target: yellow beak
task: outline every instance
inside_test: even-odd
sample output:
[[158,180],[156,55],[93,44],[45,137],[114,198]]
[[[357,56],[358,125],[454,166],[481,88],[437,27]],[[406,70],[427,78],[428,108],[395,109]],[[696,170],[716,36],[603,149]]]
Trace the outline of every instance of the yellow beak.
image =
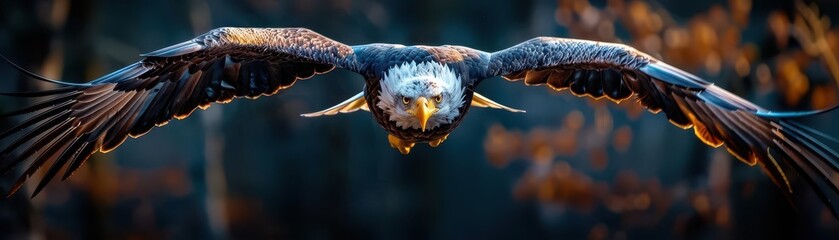
[[423,132],[426,130],[427,121],[431,116],[432,113],[436,111],[436,107],[432,104],[424,97],[419,97],[416,101],[415,111],[414,112],[415,116],[420,123],[421,128]]

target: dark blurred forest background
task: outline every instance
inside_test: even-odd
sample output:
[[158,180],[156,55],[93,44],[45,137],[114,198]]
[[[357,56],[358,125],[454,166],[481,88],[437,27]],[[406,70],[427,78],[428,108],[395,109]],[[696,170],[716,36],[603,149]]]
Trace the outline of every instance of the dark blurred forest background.
[[[839,233],[839,223],[806,186],[796,186],[794,208],[759,167],[749,167],[728,154],[724,148],[712,149],[696,139],[693,133],[670,126],[664,117],[650,114],[631,101],[616,105],[507,82],[498,77],[485,81],[477,91],[506,105],[527,110],[527,115],[476,108],[440,148],[418,146],[406,157],[388,146],[385,133],[366,112],[311,119],[297,115],[329,107],[362,90],[362,78],[348,71],[338,70],[300,83],[280,95],[216,106],[127,142],[113,152],[96,155],[66,182],[56,181],[34,199],[28,198],[32,185],[8,199],[0,200],[0,238],[149,239],[265,238],[474,239],[570,238],[607,239],[691,238],[716,239],[835,238]],[[804,110],[836,105],[839,76],[839,29],[829,23],[839,9],[838,1],[800,2],[785,0],[644,1],[632,0],[482,1],[316,0],[174,1],[29,0],[0,2],[0,53],[43,76],[75,82],[87,81],[139,60],[138,55],[183,41],[216,27],[306,27],[349,45],[377,42],[435,45],[454,44],[493,52],[537,36],[571,37],[625,43],[702,77],[764,107],[777,110]],[[55,87],[26,78],[4,63],[0,68],[0,91],[34,90]],[[799,120],[834,136],[838,134],[837,112]],[[32,102],[7,97],[0,99],[0,112],[7,112]],[[4,174],[0,186],[4,193],[19,173]],[[17,119],[1,119],[4,129]]]

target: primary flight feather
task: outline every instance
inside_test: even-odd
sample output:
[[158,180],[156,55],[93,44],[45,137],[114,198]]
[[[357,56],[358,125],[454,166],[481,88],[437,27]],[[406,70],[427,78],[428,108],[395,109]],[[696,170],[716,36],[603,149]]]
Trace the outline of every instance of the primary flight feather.
[[684,129],[692,128],[700,140],[713,147],[725,146],[730,153],[748,165],[760,165],[787,194],[793,193],[790,181],[796,176],[810,184],[835,213],[839,184],[834,176],[839,172],[839,154],[823,142],[835,139],[787,119],[822,112],[771,112],[697,77],[673,67],[625,45],[573,39],[539,37],[497,52],[491,53],[460,46],[407,46],[392,44],[375,44],[348,46],[303,28],[219,28],[188,41],[142,55],[141,61],[87,83],[75,84],[49,80],[24,71],[31,76],[56,83],[61,86],[47,91],[1,94],[19,97],[37,97],[45,100],[3,116],[28,116],[21,123],[0,133],[0,139],[8,143],[0,148],[0,171],[6,173],[29,159],[33,160],[9,191],[10,196],[43,165],[47,169],[33,193],[33,197],[64,168],[62,179],[66,179],[95,152],[107,152],[117,147],[128,137],[139,137],[155,126],[162,126],[173,118],[186,118],[197,108],[205,108],[214,102],[225,103],[235,98],[268,96],[291,87],[296,81],[341,68],[361,74],[366,84],[362,92],[331,108],[302,115],[312,117],[367,110],[387,132],[390,146],[407,155],[416,143],[427,143],[433,147],[440,145],[460,123],[471,106],[486,107],[523,112],[497,103],[474,91],[483,80],[497,76],[531,85],[545,85],[557,91],[568,89],[572,94],[619,102],[633,97],[653,113],[662,112],[672,124]]

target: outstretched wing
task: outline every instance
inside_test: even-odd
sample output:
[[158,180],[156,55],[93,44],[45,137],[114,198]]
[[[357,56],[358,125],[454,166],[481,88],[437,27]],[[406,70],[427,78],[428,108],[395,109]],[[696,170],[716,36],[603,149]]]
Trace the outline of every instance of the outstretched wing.
[[833,177],[839,174],[839,154],[824,144],[824,140],[836,142],[834,138],[796,123],[787,118],[816,114],[823,111],[783,113],[770,112],[695,76],[668,65],[625,45],[580,40],[542,37],[530,40],[507,49],[491,54],[487,75],[500,76],[512,81],[524,80],[527,85],[546,85],[557,91],[568,89],[576,96],[587,96],[597,99],[605,98],[617,102],[636,96],[639,103],[654,113],[663,112],[672,124],[684,129],[693,128],[697,137],[710,146],[716,147],[724,145],[730,153],[745,163],[751,165],[760,164],[787,194],[793,194],[788,173],[797,173],[817,190],[817,194],[830,206],[836,215],[838,208],[836,202],[839,198],[839,179]]
[[290,87],[298,80],[309,78],[316,74],[325,73],[337,67],[355,70],[353,48],[308,30],[299,28],[277,29],[254,28],[219,28],[191,40],[146,54],[141,61],[85,84],[65,83],[39,78],[63,85],[56,89],[37,92],[1,94],[22,97],[41,97],[45,100],[23,109],[5,114],[5,117],[24,115],[30,116],[20,124],[0,133],[0,140],[7,140],[0,153],[0,172],[7,173],[26,159],[34,160],[9,191],[9,196],[17,191],[25,180],[48,162],[52,162],[34,192],[33,197],[67,164],[62,180],[66,179],[96,151],[107,152],[117,147],[129,136],[136,138],[146,133],[154,126],[163,126],[173,118],[181,119],[188,116],[197,108],[207,108],[212,102],[225,103],[237,97],[255,97],[271,95]]

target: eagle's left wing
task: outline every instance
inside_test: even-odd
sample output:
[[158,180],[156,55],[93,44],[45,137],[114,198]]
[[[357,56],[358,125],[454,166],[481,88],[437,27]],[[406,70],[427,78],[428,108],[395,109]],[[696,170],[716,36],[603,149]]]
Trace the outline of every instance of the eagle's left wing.
[[837,141],[835,139],[789,120],[788,118],[813,114],[821,111],[784,113],[771,112],[695,76],[659,61],[630,47],[623,45],[581,40],[542,37],[530,40],[504,50],[492,53],[487,70],[487,76],[501,76],[512,81],[524,80],[527,85],[546,85],[557,91],[568,89],[576,96],[589,96],[597,99],[604,98],[617,102],[636,96],[639,103],[654,113],[663,112],[672,124],[684,129],[693,128],[697,137],[707,144],[714,147],[724,145],[730,153],[748,165],[760,164],[787,194],[793,193],[790,183],[791,168],[816,189],[818,194],[832,209],[835,216],[839,207],[839,179],[835,178],[839,172],[839,154],[824,144],[823,140]]

